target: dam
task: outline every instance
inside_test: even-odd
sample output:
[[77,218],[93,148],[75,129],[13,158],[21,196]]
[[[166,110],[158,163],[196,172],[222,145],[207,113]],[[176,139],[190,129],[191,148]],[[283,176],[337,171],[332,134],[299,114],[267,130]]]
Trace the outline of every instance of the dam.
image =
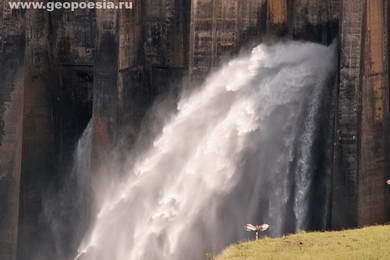
[[[185,97],[196,97],[210,88],[210,75],[217,75],[230,63],[237,63],[239,58],[257,56],[251,50],[263,49],[263,54],[284,52],[285,48],[302,55],[291,60],[298,68],[302,61],[310,69],[324,68],[314,74],[319,77],[330,76],[322,86],[308,76],[308,85],[301,84],[302,91],[310,86],[323,91],[321,95],[309,91],[306,99],[288,91],[284,100],[294,107],[304,103],[306,109],[296,114],[280,113],[279,118],[282,122],[271,122],[279,130],[287,127],[291,133],[320,133],[312,136],[314,144],[299,145],[300,139],[292,135],[294,159],[304,155],[304,148],[311,149],[310,155],[294,162],[297,170],[302,159],[320,167],[321,174],[312,176],[310,187],[316,187],[319,193],[312,193],[302,185],[303,197],[289,188],[288,205],[291,222],[270,223],[281,230],[270,229],[274,236],[299,230],[324,229],[332,230],[384,223],[390,220],[389,190],[385,182],[390,179],[388,151],[389,96],[389,3],[385,0],[184,0],[135,0],[131,10],[57,10],[53,12],[38,10],[10,10],[7,1],[3,0],[0,5],[0,259],[15,260],[71,259],[84,250],[99,223],[96,219],[107,194],[98,194],[102,179],[119,181],[135,169],[128,165],[143,163],[142,158],[127,155],[137,148],[140,155],[153,154],[153,142],[159,135],[158,129],[165,129],[181,115],[179,108]],[[241,209],[256,219],[268,220],[267,215],[259,210],[273,199],[255,191],[250,193],[256,206]],[[314,132],[299,123],[300,129],[292,129],[281,123],[291,117],[297,122],[326,122],[313,124],[319,128]],[[282,86],[295,83],[290,78],[284,83],[274,70],[256,72],[262,75],[272,75]],[[246,93],[237,86],[231,86],[249,99],[263,95],[262,91]],[[258,130],[253,137],[253,145],[264,145],[264,137]],[[216,239],[214,248],[193,247],[200,251],[221,249],[223,243]],[[301,179],[286,180],[279,175],[278,183],[283,187],[283,179],[289,183],[303,183]],[[230,241],[241,239],[241,233],[223,235]],[[114,163],[121,166],[116,177],[110,170]],[[221,115],[229,116],[222,105],[214,109]],[[291,40],[305,42],[291,50]],[[234,106],[233,98],[226,95],[226,103]],[[272,167],[274,156],[265,161]],[[248,165],[261,160],[252,157]],[[251,110],[259,111],[253,100]],[[236,76],[232,71],[224,79]],[[307,174],[318,170],[304,169]],[[243,72],[249,77],[256,77],[248,72]],[[102,167],[107,158],[113,159]],[[271,150],[262,156],[273,155]],[[313,101],[321,107],[310,105]],[[276,67],[276,71],[287,67]]]

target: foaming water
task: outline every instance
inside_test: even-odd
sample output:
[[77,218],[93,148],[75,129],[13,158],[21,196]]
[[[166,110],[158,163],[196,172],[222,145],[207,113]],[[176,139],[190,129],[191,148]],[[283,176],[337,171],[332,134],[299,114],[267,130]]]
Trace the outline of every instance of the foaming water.
[[[274,236],[303,229],[311,228],[312,193],[315,188],[315,178],[327,181],[326,172],[318,167],[322,159],[317,150],[325,150],[319,146],[324,138],[322,115],[329,112],[330,81],[335,60],[334,48],[311,43],[288,42],[271,46],[261,45],[254,49],[250,55],[231,61],[210,77],[198,92],[180,100],[177,108],[178,112],[165,125],[151,147],[126,169],[125,178],[118,182],[109,190],[101,191],[104,195],[93,227],[82,243],[77,259],[90,260],[160,260],[204,259],[207,253],[216,253],[229,243],[247,238],[248,234],[243,231],[243,225],[247,223],[259,224],[268,223],[271,227],[268,234]],[[318,203],[318,210],[326,216],[326,195]]]

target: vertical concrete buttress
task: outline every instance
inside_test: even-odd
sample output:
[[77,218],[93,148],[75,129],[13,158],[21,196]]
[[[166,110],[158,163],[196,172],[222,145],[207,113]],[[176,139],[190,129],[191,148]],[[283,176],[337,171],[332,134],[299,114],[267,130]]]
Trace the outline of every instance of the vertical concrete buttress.
[[45,11],[29,9],[26,13],[26,38],[25,67],[24,82],[25,86],[23,120],[23,152],[21,184],[18,249],[18,260],[38,260],[43,258],[41,254],[37,249],[41,245],[46,245],[40,248],[49,256],[49,248],[52,248],[47,238],[49,227],[43,216],[44,212],[43,198],[51,179],[55,177],[55,171],[56,167],[54,143],[54,114],[53,105],[55,101],[53,93],[58,90],[56,86],[57,81],[56,74],[56,69],[52,61],[52,47],[50,43],[51,35],[49,31],[49,13]]
[[118,80],[119,27],[119,9],[96,9],[96,29],[95,52],[95,61],[93,87],[92,127],[92,156],[91,160],[92,172],[95,176],[91,179],[93,189],[99,190],[100,181],[102,177],[110,178],[101,174],[99,169],[100,165],[107,157],[114,144],[115,132],[117,125],[118,113],[117,115],[118,88],[117,84]]
[[358,214],[358,224],[361,226],[372,224],[382,224],[389,220],[389,205],[388,186],[386,182],[388,175],[386,167],[387,153],[386,145],[388,137],[386,131],[386,124],[389,119],[386,111],[388,87],[387,82],[388,73],[387,68],[388,59],[387,50],[388,40],[386,18],[386,4],[387,0],[366,0],[365,7],[365,12],[363,42],[364,49],[363,53],[361,91],[360,153],[359,164]]
[[333,183],[332,223],[331,228],[337,229],[375,224],[382,224],[389,220],[389,193],[385,183],[389,176],[388,171],[388,126],[389,122],[388,83],[388,13],[388,4],[386,0],[343,0],[342,5],[340,45],[340,80],[338,100],[336,148]]
[[80,221],[68,219],[64,221],[65,216],[71,215],[74,200],[70,196],[59,206],[57,202],[65,197],[64,192],[68,186],[72,168],[74,147],[89,119],[91,111],[91,99],[90,95],[92,80],[94,36],[94,12],[85,9],[73,11],[59,10],[55,12],[29,9],[26,13],[26,42],[24,83],[25,81],[24,104],[23,145],[18,248],[18,260],[25,260],[63,259],[64,252],[70,253],[68,249],[75,243],[73,236],[68,234],[80,226]]
[[8,1],[0,1],[0,213],[0,259],[5,260],[16,260],[16,254],[19,207],[20,178],[21,168],[22,146],[23,120],[23,103],[24,87],[23,83],[24,65],[24,16],[22,12],[9,10]]
[[332,190],[332,207],[331,227],[335,229],[339,229],[357,226],[358,222],[357,207],[357,194],[359,182],[358,178],[359,164],[359,138],[360,131],[359,127],[360,121],[359,114],[361,109],[360,98],[360,88],[362,77],[361,73],[364,14],[364,0],[344,0],[341,7],[342,13],[340,21],[340,69],[339,73],[340,80],[338,94],[337,127],[335,151],[335,157]]
[[[143,59],[143,55],[140,55],[143,45],[141,31],[142,33],[142,15],[141,17],[142,7],[140,4],[135,4],[133,9],[127,10],[129,9],[120,10],[119,15],[119,24],[118,65],[117,98],[117,112],[119,116],[117,119],[119,128],[126,125],[131,121],[139,121],[142,114],[138,109],[138,103],[135,99],[135,97],[139,98],[143,92],[144,89],[142,84],[143,76],[143,68],[142,63]],[[129,139],[127,143],[132,143],[137,130],[137,127],[129,127],[126,134]],[[132,103],[128,101],[132,99]]]
[[288,13],[287,6],[287,1],[285,0],[268,0],[267,3],[268,12],[268,16],[267,18],[269,22],[269,24],[274,25],[282,25],[286,23],[287,21],[287,11]]

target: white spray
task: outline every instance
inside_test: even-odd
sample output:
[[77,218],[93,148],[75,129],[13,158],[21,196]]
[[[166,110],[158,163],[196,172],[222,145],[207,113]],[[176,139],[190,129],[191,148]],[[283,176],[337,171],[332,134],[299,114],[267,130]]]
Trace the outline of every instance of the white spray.
[[334,48],[310,43],[288,42],[271,46],[261,45],[254,49],[251,55],[235,59],[210,76],[198,92],[180,100],[177,113],[163,128],[161,134],[154,141],[152,147],[136,160],[127,170],[124,178],[108,191],[100,191],[104,198],[92,228],[80,247],[77,259],[90,260],[165,260],[204,259],[207,253],[216,253],[228,244],[246,238],[242,226],[247,223],[259,224],[270,223],[270,235],[279,235],[286,232],[286,223],[290,223],[295,231],[308,228],[309,200],[312,178],[315,173],[313,149],[321,107],[321,98],[329,89],[329,80],[334,64]]

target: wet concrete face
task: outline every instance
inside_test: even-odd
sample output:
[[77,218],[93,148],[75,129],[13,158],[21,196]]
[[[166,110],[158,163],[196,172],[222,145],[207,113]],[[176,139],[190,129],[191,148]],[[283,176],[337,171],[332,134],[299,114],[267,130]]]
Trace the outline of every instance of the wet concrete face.
[[[26,21],[28,29],[25,59],[27,64],[24,76],[25,82],[24,113],[23,153],[18,244],[18,259],[59,259],[59,253],[62,253],[62,248],[58,248],[57,239],[63,234],[53,234],[60,231],[55,229],[50,211],[47,207],[47,200],[59,196],[59,190],[68,178],[73,158],[73,150],[78,139],[89,120],[92,108],[92,95],[93,65],[91,61],[93,57],[92,45],[93,25],[88,14],[84,15],[65,13],[51,13],[28,10],[26,17]],[[62,246],[66,247],[72,244],[73,237],[67,237]]]
[[388,104],[386,94],[388,90],[388,84],[386,80],[388,73],[384,64],[388,64],[388,57],[386,47],[388,41],[386,32],[387,22],[385,9],[386,1],[363,1],[343,1],[342,7],[340,65],[340,81],[338,103],[338,117],[336,137],[336,152],[334,169],[332,223],[332,227],[337,229],[384,222],[389,219],[388,200],[388,194],[385,183],[387,176],[386,164],[388,137],[386,130],[388,122]]
[[19,203],[20,179],[20,172],[22,145],[22,130],[23,122],[22,118],[23,106],[23,93],[24,89],[23,84],[24,62],[24,17],[23,13],[9,10],[5,0],[4,5],[0,2],[0,75],[0,155],[0,212],[2,212],[0,218],[0,259],[9,260],[16,260],[16,245],[18,225]]
[[96,40],[95,64],[94,79],[93,94],[92,141],[92,160],[97,163],[106,157],[113,145],[115,136],[114,134],[117,124],[117,109],[116,105],[117,97],[117,79],[119,35],[117,35],[118,25],[118,11],[99,10],[96,14],[97,27]]
[[26,65],[25,73],[24,77],[25,81],[25,90],[23,118],[23,155],[21,181],[20,212],[19,221],[18,246],[18,259],[35,259],[39,257],[36,250],[49,234],[49,226],[43,216],[43,195],[47,190],[52,176],[54,177],[56,171],[54,125],[54,108],[55,98],[54,94],[58,89],[56,68],[51,60],[52,50],[49,35],[49,17],[47,13],[34,10],[28,10],[26,16],[26,27],[29,34],[26,34],[26,51],[25,55]]
[[[340,69],[336,112],[335,149],[334,153],[331,228],[353,227],[359,224],[381,223],[389,218],[389,205],[383,202],[387,195],[383,180],[386,176],[388,147],[388,135],[385,130],[388,124],[389,103],[387,99],[388,85],[388,35],[390,26],[388,22],[389,4],[383,0],[330,0],[326,1],[286,0],[237,0],[232,1],[212,0],[157,0],[153,1],[136,1],[134,9],[108,12],[83,11],[72,13],[64,11],[49,13],[29,11],[26,19],[29,29],[26,35],[22,29],[25,18],[21,13],[14,13],[0,5],[0,97],[0,190],[4,203],[0,211],[8,212],[0,220],[0,256],[14,252],[17,217],[22,131],[21,110],[24,106],[22,191],[19,241],[21,259],[33,260],[34,245],[29,242],[36,240],[35,233],[46,230],[42,204],[42,189],[61,186],[69,170],[72,150],[77,139],[93,113],[93,159],[102,158],[96,151],[108,151],[117,141],[117,137],[128,133],[126,146],[130,146],[139,132],[141,122],[156,99],[168,93],[178,93],[186,75],[194,83],[202,81],[207,73],[239,52],[241,48],[262,40],[286,38],[319,42],[328,44],[339,35]],[[25,95],[23,100],[22,78],[25,79]],[[28,64],[26,70],[22,71],[24,59]],[[380,10],[388,10],[383,15]]]
[[261,40],[261,36],[265,34],[267,19],[267,6],[266,1],[262,0],[239,1],[239,0],[232,1],[192,0],[191,15],[192,18],[190,26],[189,73],[190,79],[193,85],[199,84],[205,77],[210,72],[216,67],[229,60],[232,56],[237,55],[242,47],[249,43],[257,43]]
[[389,120],[386,106],[387,100],[386,93],[388,93],[387,76],[386,72],[388,57],[386,46],[388,40],[386,32],[386,24],[385,1],[382,0],[366,1],[365,28],[366,32],[363,39],[364,47],[363,57],[364,61],[362,71],[363,76],[361,90],[362,105],[361,124],[360,160],[359,164],[360,168],[359,181],[359,200],[358,209],[360,226],[375,223],[385,223],[390,217],[387,187],[386,182],[387,178],[386,165],[386,141],[388,138],[386,131],[386,121]]

